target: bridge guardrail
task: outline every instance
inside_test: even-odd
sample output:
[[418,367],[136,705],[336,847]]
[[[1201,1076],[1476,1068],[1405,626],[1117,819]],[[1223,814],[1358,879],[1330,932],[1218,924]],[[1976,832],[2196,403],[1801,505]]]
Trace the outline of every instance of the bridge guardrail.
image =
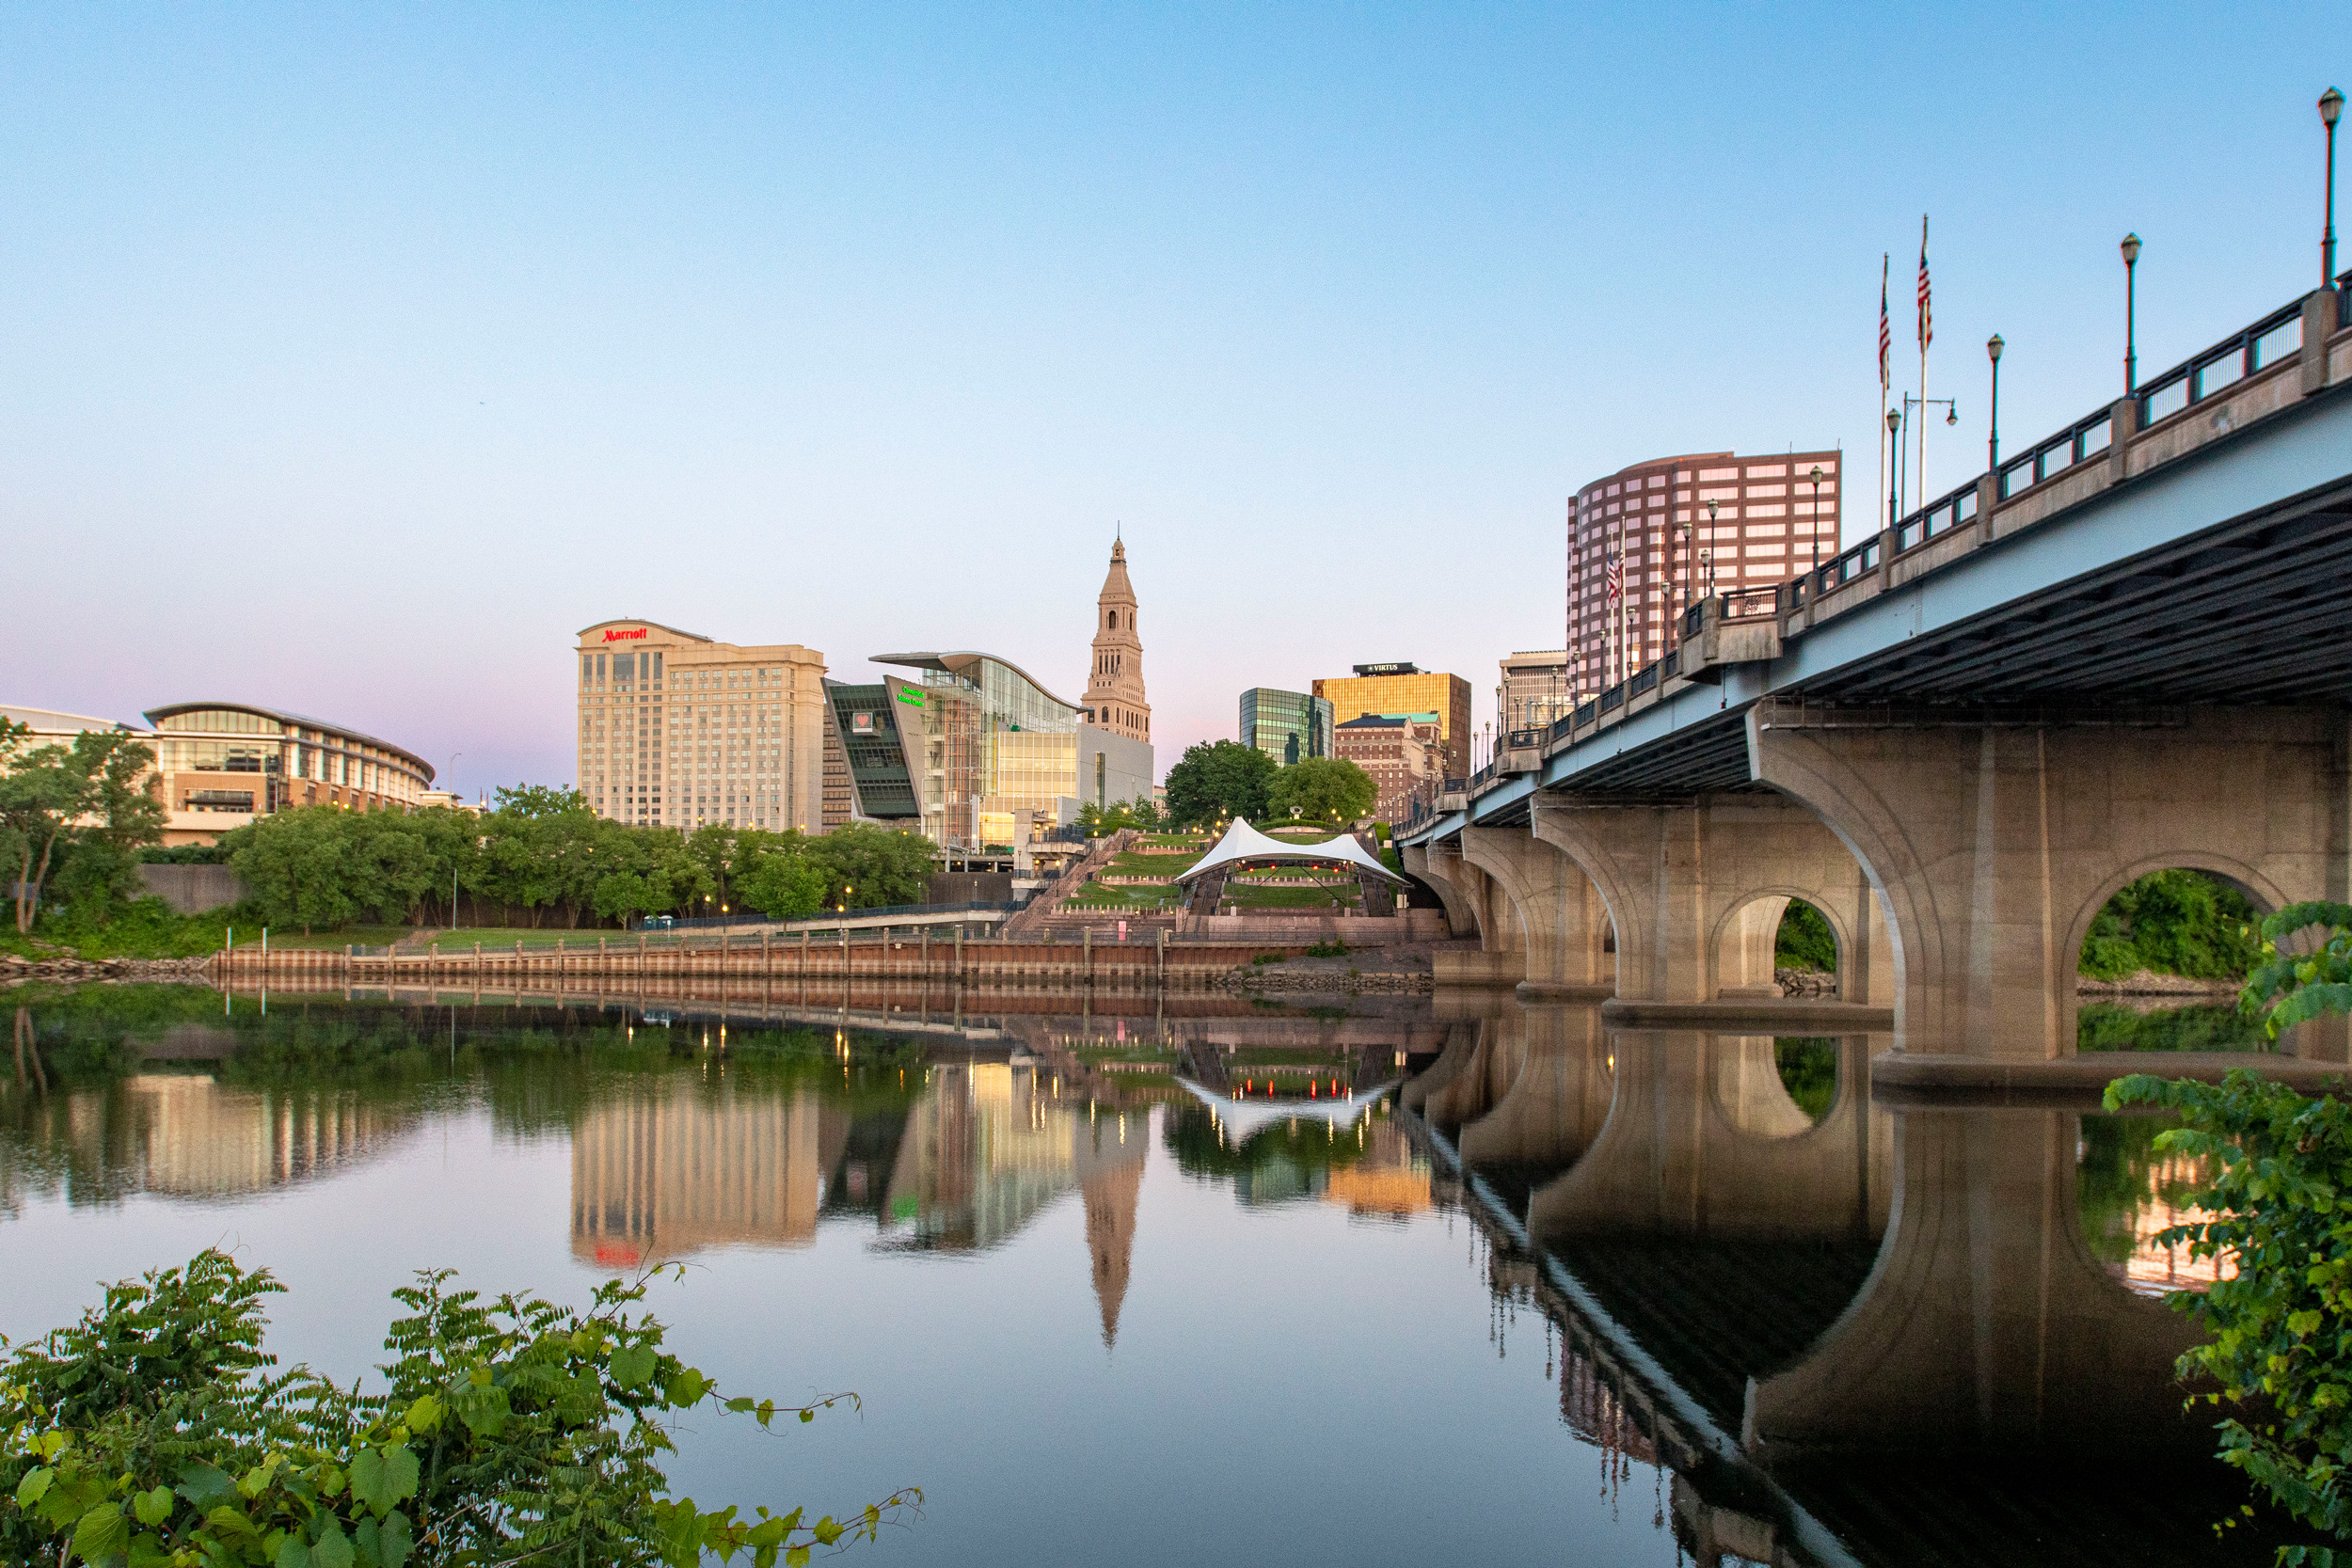
[[[1771,588],[1734,589],[1720,595],[1719,620],[1727,623],[1781,618],[1952,531],[1978,520],[1982,476],[1975,476],[1824,563]],[[2301,296],[2138,386],[2131,394],[2136,435],[2302,353],[2305,297]],[[1994,469],[1996,501],[2003,501],[2112,451],[2115,404],[2106,405],[2067,426]],[[1655,689],[1679,671],[1679,647],[1581,704],[1539,733],[1541,745],[1556,745],[1622,720],[1630,699]],[[2352,326],[2352,270],[2334,279],[2334,331]],[[1701,606],[1692,605],[1675,623],[1682,640],[1698,636],[1706,629]],[[1491,766],[1467,781],[1446,780],[1446,793],[1476,792],[1495,771]]]

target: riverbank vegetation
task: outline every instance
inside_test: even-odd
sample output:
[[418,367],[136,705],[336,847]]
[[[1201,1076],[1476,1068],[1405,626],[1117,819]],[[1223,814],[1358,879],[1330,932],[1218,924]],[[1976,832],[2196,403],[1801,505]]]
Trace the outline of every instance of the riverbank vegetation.
[[661,1465],[675,1420],[691,1411],[739,1416],[768,1430],[779,1415],[803,1421],[855,1396],[834,1395],[800,1407],[723,1394],[710,1378],[667,1350],[663,1324],[643,1309],[650,1278],[604,1283],[584,1310],[512,1293],[486,1302],[437,1270],[394,1295],[407,1313],[390,1324],[381,1389],[342,1388],[299,1366],[280,1370],[264,1347],[263,1299],[283,1290],[268,1274],[208,1250],[186,1264],[116,1284],[80,1322],[13,1351],[0,1366],[0,1555],[12,1561],[369,1568],[447,1562],[571,1561],[685,1568],[712,1555],[805,1564],[813,1547],[874,1536],[920,1502],[912,1487],[840,1518],[759,1507],[749,1516],[672,1497]]

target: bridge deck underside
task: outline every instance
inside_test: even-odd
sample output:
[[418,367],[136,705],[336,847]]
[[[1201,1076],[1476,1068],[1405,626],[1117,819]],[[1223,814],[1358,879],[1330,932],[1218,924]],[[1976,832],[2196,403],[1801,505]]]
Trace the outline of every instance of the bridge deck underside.
[[2089,701],[2147,703],[2293,702],[2335,698],[2352,689],[2352,600],[2343,578],[2352,540],[2352,483],[2278,506],[2023,598],[1941,633],[1908,641],[1789,689],[1792,693],[1844,702],[1963,703],[2009,706]]

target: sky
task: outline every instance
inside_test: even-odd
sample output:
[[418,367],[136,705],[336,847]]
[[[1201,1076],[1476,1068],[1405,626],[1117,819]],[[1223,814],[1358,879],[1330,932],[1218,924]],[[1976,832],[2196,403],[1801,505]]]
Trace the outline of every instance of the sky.
[[1927,449],[1931,493],[1982,467],[1987,336],[2001,332],[2004,447],[2056,430],[2121,392],[2123,232],[2140,234],[2138,350],[2144,374],[2175,363],[2315,284],[2323,179],[2317,96],[2352,74],[2352,36],[2303,7],[899,6],[9,7],[0,19],[0,594],[13,636],[0,701],[130,720],[164,702],[229,698],[326,717],[422,754],[461,792],[573,779],[573,639],[592,622],[641,616],[735,643],[803,642],[853,681],[882,651],[982,648],[1077,699],[1113,531],[1127,540],[1161,770],[1188,744],[1234,735],[1238,693],[1400,658],[1469,677],[1489,720],[1498,657],[1564,640],[1565,498],[1590,480],[1664,452],[1844,446],[1875,475],[1879,266],[1892,253],[1897,386],[1917,386],[1911,298],[1922,214],[1931,214],[1935,336],[1927,391],[1961,404]]

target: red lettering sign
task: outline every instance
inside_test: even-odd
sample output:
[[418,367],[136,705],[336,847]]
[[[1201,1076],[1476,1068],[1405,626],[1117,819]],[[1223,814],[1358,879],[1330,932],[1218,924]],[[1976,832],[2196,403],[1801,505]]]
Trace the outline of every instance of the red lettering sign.
[[647,635],[647,628],[638,627],[631,629],[609,629],[605,631],[603,641],[607,642],[621,641],[644,639]]

